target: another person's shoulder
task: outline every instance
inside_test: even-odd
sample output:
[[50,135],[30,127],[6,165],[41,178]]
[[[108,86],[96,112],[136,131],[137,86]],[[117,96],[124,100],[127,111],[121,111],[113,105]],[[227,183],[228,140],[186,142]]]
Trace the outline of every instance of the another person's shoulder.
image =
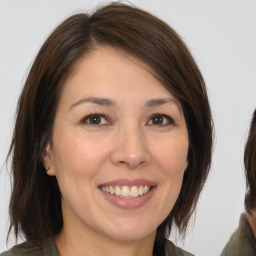
[[166,242],[165,249],[166,256],[194,256],[194,255],[174,245],[171,241],[167,240]]
[[249,224],[246,218],[246,214],[242,214],[240,218],[239,225],[239,226],[232,235],[229,240],[222,252],[220,256],[242,256],[240,255],[247,256],[256,255],[256,242]]
[[11,249],[0,254],[0,256],[59,256],[59,254],[53,239],[49,239],[48,241],[47,239],[46,245],[42,248],[35,246],[31,246],[26,243],[23,243],[15,246],[11,248]]

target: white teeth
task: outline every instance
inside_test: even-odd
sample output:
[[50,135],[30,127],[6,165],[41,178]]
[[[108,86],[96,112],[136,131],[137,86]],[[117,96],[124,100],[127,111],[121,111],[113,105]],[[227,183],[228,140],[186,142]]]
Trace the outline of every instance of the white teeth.
[[144,186],[143,190],[144,188],[144,194],[146,194],[149,190],[149,186]]
[[123,186],[122,189],[122,196],[127,197],[130,195],[130,191],[128,187],[127,186]]
[[133,197],[138,197],[138,190],[137,186],[132,186],[130,192],[130,196]]
[[138,193],[139,195],[143,195],[144,194],[144,190],[142,185],[141,187],[140,185]]
[[115,189],[111,186],[109,187],[110,193],[110,194],[114,194],[115,193]]
[[119,196],[122,195],[122,192],[120,188],[118,187],[120,186],[116,186],[115,189],[115,195]]
[[142,186],[134,186],[130,187],[126,186],[118,187],[120,186],[101,186],[101,190],[104,192],[110,193],[111,194],[115,194],[115,195],[120,197],[135,198],[139,196],[141,196],[149,192],[150,188],[151,187],[146,185],[144,186],[140,185]]

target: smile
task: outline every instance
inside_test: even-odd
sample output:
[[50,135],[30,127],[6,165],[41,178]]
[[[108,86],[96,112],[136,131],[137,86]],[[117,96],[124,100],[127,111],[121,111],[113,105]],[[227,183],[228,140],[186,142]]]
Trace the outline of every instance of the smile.
[[100,184],[98,187],[102,194],[104,199],[109,202],[113,205],[120,208],[125,209],[135,209],[141,207],[149,202],[157,190],[157,183],[149,180],[143,179],[137,179],[133,180],[127,179],[118,179],[114,180]]
[[121,198],[136,198],[143,195],[147,194],[150,190],[151,188],[152,187],[147,185],[133,186],[119,186],[115,185],[117,186],[101,186],[100,189],[104,192],[114,195],[115,195]]

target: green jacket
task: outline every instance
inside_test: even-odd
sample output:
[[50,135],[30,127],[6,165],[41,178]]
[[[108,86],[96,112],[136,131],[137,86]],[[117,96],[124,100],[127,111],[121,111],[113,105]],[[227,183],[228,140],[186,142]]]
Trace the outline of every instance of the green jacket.
[[[45,245],[44,250],[32,247],[29,247],[24,244],[26,243],[19,245],[15,246],[9,250],[0,254],[0,256],[60,256],[54,241],[53,239],[49,239],[47,242],[46,247]],[[171,242],[167,240],[165,246],[165,256],[193,256],[193,255],[177,247]]]
[[236,230],[232,235],[230,239],[224,248],[221,254],[221,256],[255,256],[256,254],[256,241],[254,237],[253,233],[247,220],[245,214],[242,214],[240,218],[239,225],[239,226]]

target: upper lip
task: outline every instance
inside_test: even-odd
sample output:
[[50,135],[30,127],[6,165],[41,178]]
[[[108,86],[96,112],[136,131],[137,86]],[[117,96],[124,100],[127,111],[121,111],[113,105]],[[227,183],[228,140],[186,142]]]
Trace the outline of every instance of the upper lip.
[[146,179],[115,179],[117,180],[113,180],[106,182],[100,184],[99,187],[102,186],[139,186],[141,185],[146,186],[144,185],[151,186],[157,186],[156,182],[151,181]]

